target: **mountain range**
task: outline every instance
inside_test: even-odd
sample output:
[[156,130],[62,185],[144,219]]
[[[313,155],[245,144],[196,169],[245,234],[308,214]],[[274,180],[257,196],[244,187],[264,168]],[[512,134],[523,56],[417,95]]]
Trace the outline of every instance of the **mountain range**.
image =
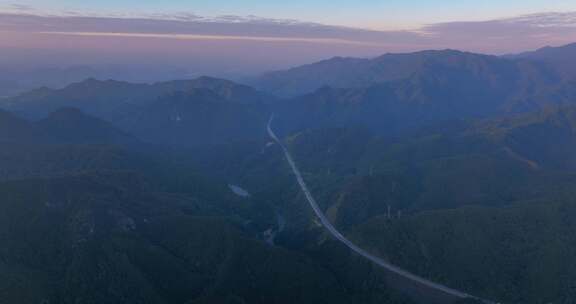
[[[502,57],[447,50],[385,55],[373,59],[335,58],[284,71],[271,72],[249,82],[255,87],[211,77],[145,84],[90,79],[58,89],[41,88],[0,101],[0,269],[0,303],[388,303],[392,304],[445,303],[432,300],[430,290],[415,288],[349,251],[322,228],[295,181],[281,149],[267,135],[268,122],[292,154],[322,211],[345,236],[366,250],[426,279],[499,303],[573,303],[574,295],[576,236],[573,232],[576,174],[576,79],[568,59],[575,51],[573,45]],[[453,303],[474,303],[473,298]]]
[[[560,63],[555,69],[560,66],[562,61],[569,61],[574,51],[572,45],[558,48],[547,48],[533,52],[500,57],[461,52],[456,50],[424,51],[402,54],[386,54],[378,57],[366,59],[360,58],[346,58],[338,57],[282,71],[277,71],[264,74],[250,81],[257,87],[263,90],[277,95],[291,97],[312,92],[326,86],[336,88],[364,88],[376,84],[409,78],[415,74],[421,73],[427,69],[436,66],[455,67],[459,64],[466,65],[470,68],[479,70],[483,69],[490,74],[490,64],[502,66],[502,62],[506,62],[510,65],[524,66]],[[575,68],[563,66],[563,68],[570,69]],[[549,52],[553,54],[546,55]]]
[[564,76],[546,63],[506,59],[490,56],[450,51],[438,51],[412,54],[414,61],[418,62],[418,68],[402,79],[380,82],[373,80],[363,82],[363,86],[349,88],[323,87],[311,93],[296,97],[280,106],[278,124],[289,132],[300,129],[362,125],[381,133],[394,134],[408,130],[423,127],[445,121],[462,120],[517,113],[536,111],[552,106],[560,106],[572,103],[575,95],[573,80]]

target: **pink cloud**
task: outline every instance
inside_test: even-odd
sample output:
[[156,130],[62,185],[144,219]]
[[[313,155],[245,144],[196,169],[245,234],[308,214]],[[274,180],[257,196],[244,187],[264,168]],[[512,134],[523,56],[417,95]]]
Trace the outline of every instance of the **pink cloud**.
[[20,52],[6,52],[0,62],[48,62],[65,64],[72,61],[79,64],[123,63],[150,63],[182,65],[192,69],[212,65],[220,68],[255,72],[286,67],[334,56],[376,56],[382,53],[451,48],[496,54],[512,53],[540,47],[546,45],[560,45],[576,41],[576,13],[554,13],[523,16],[508,19],[477,22],[457,22],[428,25],[416,31],[377,31],[299,22],[291,20],[277,20],[253,17],[226,16],[218,18],[205,18],[192,14],[144,16],[133,16],[129,18],[87,16],[63,13],[59,16],[31,14],[0,14],[0,48],[7,50],[27,50]]

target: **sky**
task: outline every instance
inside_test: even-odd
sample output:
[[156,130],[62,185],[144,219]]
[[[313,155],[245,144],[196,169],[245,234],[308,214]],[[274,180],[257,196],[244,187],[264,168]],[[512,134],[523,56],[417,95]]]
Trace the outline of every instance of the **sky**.
[[454,21],[474,21],[513,17],[513,16],[553,11],[576,11],[576,1],[572,0],[409,0],[298,0],[284,1],[262,0],[99,0],[88,1],[82,0],[19,0],[18,5],[45,10],[66,10],[108,13],[131,13],[162,12],[166,13],[189,12],[205,16],[230,15],[252,15],[280,19],[292,19],[327,24],[385,30],[390,29],[416,28],[427,24]]
[[337,56],[371,57],[391,52],[409,52],[427,49],[453,49],[499,55],[527,51],[546,46],[556,46],[576,42],[576,0],[292,0],[288,1],[238,0],[97,0],[92,1],[70,0],[0,0],[0,65],[57,66],[76,66],[117,65],[177,67],[193,74],[209,74],[214,76],[251,75],[266,71],[286,68]]

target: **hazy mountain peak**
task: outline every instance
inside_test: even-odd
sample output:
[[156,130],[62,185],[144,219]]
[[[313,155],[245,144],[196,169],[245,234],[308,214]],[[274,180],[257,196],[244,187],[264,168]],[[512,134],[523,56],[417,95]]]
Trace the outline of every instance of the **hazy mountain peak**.
[[7,111],[0,110],[0,141],[27,141],[33,138],[35,133],[31,123]]
[[110,79],[106,80],[101,80],[94,78],[88,78],[83,81],[74,83],[73,83],[63,89],[63,90],[86,89],[109,88],[134,85],[128,82],[114,80]]
[[521,58],[541,61],[550,64],[565,74],[569,77],[576,77],[576,61],[573,59],[576,58],[576,43],[556,47],[548,46],[532,52],[527,52],[510,56],[514,58]]
[[50,138],[59,142],[79,144],[124,144],[136,141],[133,138],[104,121],[86,114],[77,108],[68,107],[59,109],[51,114],[46,118],[37,123],[41,130]]
[[278,71],[265,74],[255,81],[255,85],[264,91],[283,96],[293,96],[311,92],[325,85],[340,88],[357,88],[366,87],[380,83],[399,80],[408,78],[422,69],[425,65],[434,64],[456,65],[474,61],[480,61],[499,60],[498,57],[471,53],[450,49],[443,50],[429,50],[410,53],[389,53],[373,58],[359,58],[337,57],[298,67],[293,68],[283,71]]
[[22,125],[27,123],[27,121],[16,116],[8,111],[0,110],[0,129],[5,129],[7,126],[12,125]]
[[[1,104],[5,109],[22,114],[29,118],[38,119],[44,117],[60,108],[71,107],[77,108],[88,114],[103,118],[121,126],[130,122],[139,112],[159,98],[177,92],[193,91],[197,89],[203,89],[211,91],[224,100],[239,103],[264,103],[270,98],[250,87],[226,80],[210,77],[200,77],[192,80],[179,80],[154,83],[155,84],[135,83],[111,80],[101,80],[90,78],[78,83],[74,83],[64,88],[56,90],[45,89],[20,95],[16,97],[3,100]],[[207,91],[203,95],[210,95]]]

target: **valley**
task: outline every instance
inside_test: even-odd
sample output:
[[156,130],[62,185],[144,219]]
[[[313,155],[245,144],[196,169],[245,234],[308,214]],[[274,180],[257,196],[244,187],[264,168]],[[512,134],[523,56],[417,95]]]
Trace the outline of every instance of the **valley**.
[[[89,79],[55,89],[41,88],[0,100],[0,268],[0,303],[104,304],[177,303],[378,303],[401,304],[428,303],[506,303],[515,304],[572,303],[575,296],[576,235],[572,218],[576,213],[576,79],[543,55],[496,56],[449,50],[382,55],[371,59],[335,58],[288,70],[268,73],[248,84],[208,77],[152,83]],[[571,52],[571,46],[544,53]]]

